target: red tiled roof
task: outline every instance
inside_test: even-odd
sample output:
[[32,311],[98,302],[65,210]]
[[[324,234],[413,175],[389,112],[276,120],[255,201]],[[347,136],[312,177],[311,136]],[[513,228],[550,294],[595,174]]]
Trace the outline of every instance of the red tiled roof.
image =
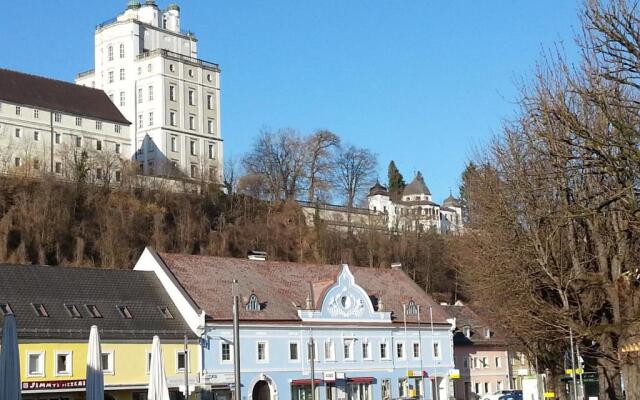
[[104,91],[71,83],[18,72],[0,68],[0,99],[8,102],[67,113],[126,125],[130,124],[108,97]]
[[[320,307],[324,292],[334,283],[340,272],[342,267],[337,265],[321,265],[273,261],[254,261],[246,259],[160,253],[158,255],[198,306],[213,320],[227,321],[232,319],[232,305],[231,288],[233,279],[237,279],[243,303],[247,303],[250,293],[255,293],[259,302],[266,304],[261,311],[247,311],[241,306],[240,319],[247,321],[300,321],[297,311],[304,307],[310,290],[310,281],[313,288],[316,308]],[[354,276],[356,284],[360,285],[369,295],[382,299],[384,311],[391,312],[394,323],[403,323],[402,312],[402,304],[414,300],[421,308],[421,323],[425,324],[429,323],[429,306],[433,306],[433,315],[434,323],[447,323],[448,314],[400,269],[383,268],[349,267]],[[417,316],[407,316],[407,323],[417,323]]]

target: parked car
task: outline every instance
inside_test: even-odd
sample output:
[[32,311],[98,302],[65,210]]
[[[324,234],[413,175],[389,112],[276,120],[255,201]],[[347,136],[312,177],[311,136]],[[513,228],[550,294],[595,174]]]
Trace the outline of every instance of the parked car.
[[523,400],[523,394],[521,390],[513,390],[511,394],[507,394],[499,397],[498,400]]
[[487,394],[480,399],[485,400],[505,400],[510,399],[513,397],[508,397],[510,396],[514,396],[515,393],[519,392],[520,398],[514,397],[513,398],[513,400],[521,400],[522,398],[522,391],[518,390],[500,390],[498,391],[497,391],[492,394]]

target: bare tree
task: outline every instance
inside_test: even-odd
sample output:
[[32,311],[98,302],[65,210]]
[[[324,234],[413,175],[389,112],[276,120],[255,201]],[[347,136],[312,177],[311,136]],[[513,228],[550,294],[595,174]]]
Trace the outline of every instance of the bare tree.
[[307,201],[311,202],[314,201],[320,192],[327,193],[331,185],[330,181],[333,169],[334,151],[340,146],[340,138],[335,134],[327,130],[319,130],[307,138],[305,144],[308,161],[306,161],[307,167],[307,182],[308,186],[307,193]]
[[227,194],[232,194],[237,191],[238,181],[238,160],[231,156],[228,156],[224,162],[224,184]]
[[277,132],[263,131],[255,142],[252,150],[241,160],[248,175],[261,176],[268,189],[268,194],[271,200],[286,199],[294,199],[303,187],[306,154],[303,140],[297,131],[288,128],[278,130]]
[[374,182],[377,165],[377,156],[369,150],[350,145],[339,151],[336,161],[335,180],[336,185],[345,199],[345,203],[348,208],[352,209],[357,198]]

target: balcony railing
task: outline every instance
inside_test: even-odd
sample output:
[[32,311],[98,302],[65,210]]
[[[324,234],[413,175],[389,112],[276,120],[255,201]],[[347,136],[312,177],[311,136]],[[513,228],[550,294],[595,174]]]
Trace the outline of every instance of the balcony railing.
[[135,59],[140,60],[160,55],[167,58],[176,60],[199,66],[206,69],[210,69],[215,71],[219,71],[219,65],[215,63],[210,62],[195,58],[187,56],[167,50],[163,49],[157,49],[150,51],[144,52],[140,54]]
[[90,69],[90,70],[85,71],[77,74],[77,78],[82,78],[87,76],[92,75],[96,72],[95,71],[94,69]]

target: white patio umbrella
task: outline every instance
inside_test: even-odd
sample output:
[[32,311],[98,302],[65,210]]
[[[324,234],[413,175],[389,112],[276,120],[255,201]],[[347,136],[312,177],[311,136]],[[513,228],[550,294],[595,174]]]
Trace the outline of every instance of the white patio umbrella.
[[104,378],[102,366],[102,355],[98,327],[94,325],[91,327],[88,345],[87,358],[86,381],[86,400],[104,400]]
[[159,336],[154,336],[153,339],[152,350],[150,364],[150,373],[147,400],[170,400],[167,382],[164,369],[164,365]]
[[0,354],[0,400],[21,400],[21,383],[20,376],[19,353],[17,337],[16,321],[14,314],[9,314],[4,317],[4,322],[2,340],[2,346]]

